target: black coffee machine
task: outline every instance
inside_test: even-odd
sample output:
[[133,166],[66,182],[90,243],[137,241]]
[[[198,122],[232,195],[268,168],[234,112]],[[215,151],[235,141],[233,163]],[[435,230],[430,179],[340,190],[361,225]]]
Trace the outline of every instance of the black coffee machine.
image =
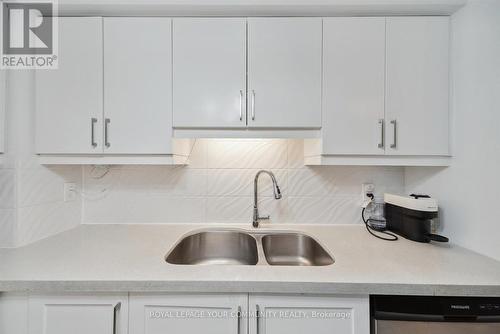
[[438,206],[436,200],[427,195],[417,195],[413,194],[409,196],[402,196],[390,194],[384,194],[385,210],[385,216],[387,225],[387,229],[392,231],[410,240],[427,243],[431,241],[444,242],[449,242],[448,238],[432,233],[433,220],[437,219],[438,215]]

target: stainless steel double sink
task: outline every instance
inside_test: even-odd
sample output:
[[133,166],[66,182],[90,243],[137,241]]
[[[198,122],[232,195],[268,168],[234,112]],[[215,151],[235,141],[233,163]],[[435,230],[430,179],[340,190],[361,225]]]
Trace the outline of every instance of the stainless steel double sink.
[[305,234],[297,232],[257,231],[253,232],[240,230],[224,230],[206,230],[195,232],[182,238],[166,256],[166,261],[171,264],[182,265],[215,265],[219,264],[232,265],[266,265],[289,266],[324,266],[334,264],[334,259],[315,239]]

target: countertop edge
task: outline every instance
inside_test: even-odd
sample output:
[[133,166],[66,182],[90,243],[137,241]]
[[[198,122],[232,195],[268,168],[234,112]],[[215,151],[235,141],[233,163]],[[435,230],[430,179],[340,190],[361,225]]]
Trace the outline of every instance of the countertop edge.
[[376,294],[389,295],[419,295],[460,296],[477,296],[500,297],[500,285],[455,285],[421,284],[375,283],[356,283],[300,282],[273,282],[197,281],[0,281],[0,292],[60,293],[131,292],[180,293],[255,293],[320,294],[343,295],[372,295]]

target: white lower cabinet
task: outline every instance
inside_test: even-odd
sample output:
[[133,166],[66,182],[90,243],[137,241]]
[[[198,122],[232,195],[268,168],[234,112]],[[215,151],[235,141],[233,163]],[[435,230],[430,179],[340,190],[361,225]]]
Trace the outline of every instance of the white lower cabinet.
[[111,294],[101,295],[29,295],[28,310],[28,334],[127,334],[128,299],[126,295],[115,295]]
[[[302,295],[227,293],[128,293],[67,293],[65,294],[38,294],[10,295],[0,294],[0,334],[12,334],[6,330],[16,328],[16,334],[200,334],[328,334],[370,334],[369,296]],[[19,323],[24,317],[28,330]]]
[[247,334],[247,323],[243,316],[247,309],[247,294],[173,294],[156,294],[152,295],[136,294],[130,294],[129,334],[164,334],[168,333],[177,334]]
[[301,295],[258,295],[236,294],[197,294],[193,295],[181,294],[150,295],[138,294],[131,294],[130,301],[129,334],[155,334],[174,333],[193,334],[197,333],[212,334],[303,334],[307,333],[324,334],[369,334],[369,302],[368,297],[307,296]]
[[260,316],[249,319],[249,334],[304,334],[308,333],[321,334],[369,334],[369,301],[367,297],[308,296],[298,295],[294,296],[270,295],[249,295],[249,306],[250,314],[255,313]]

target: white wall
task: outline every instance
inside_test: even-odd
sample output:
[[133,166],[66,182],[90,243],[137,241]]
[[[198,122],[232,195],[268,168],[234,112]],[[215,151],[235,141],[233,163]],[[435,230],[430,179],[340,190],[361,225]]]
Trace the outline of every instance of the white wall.
[[407,191],[416,191],[428,193],[439,199],[442,212],[443,233],[450,236],[452,241],[476,251],[500,260],[500,220],[498,216],[500,189],[500,0],[473,0],[465,7],[452,16],[452,108],[454,133],[452,166],[445,169],[407,168],[405,174]]
[[197,140],[190,157],[190,165],[185,167],[151,166],[114,166],[105,177],[98,179],[90,177],[100,175],[89,167],[84,170],[84,223],[251,223],[253,200],[253,179],[258,169],[270,169],[275,173],[283,195],[281,201],[274,200],[268,175],[262,175],[260,181],[260,209],[262,214],[271,214],[272,223],[304,223],[347,224],[360,222],[361,183],[374,182],[378,194],[388,191],[401,192],[404,188],[404,169],[399,167],[321,167],[309,168],[303,166],[303,140],[240,140],[206,139]]
[[[4,111],[7,104],[6,98],[8,94],[7,90],[0,93],[0,112],[5,114],[0,115],[2,119],[0,122],[0,135],[3,142],[2,148],[4,153],[1,154],[0,173],[0,247],[13,247],[16,243],[16,182],[16,172],[10,148],[10,140],[9,135],[11,134],[10,127],[12,117]],[[9,72],[4,70],[5,82],[8,80]],[[6,84],[5,87],[0,87],[0,89],[7,89]]]
[[76,226],[81,223],[81,199],[78,195],[77,200],[70,202],[64,202],[63,187],[64,182],[74,182],[81,186],[82,175],[80,167],[48,167],[39,165],[34,150],[34,72],[25,70],[10,70],[8,73],[6,101],[6,139],[3,165],[0,169],[0,247],[14,247],[24,245]]

